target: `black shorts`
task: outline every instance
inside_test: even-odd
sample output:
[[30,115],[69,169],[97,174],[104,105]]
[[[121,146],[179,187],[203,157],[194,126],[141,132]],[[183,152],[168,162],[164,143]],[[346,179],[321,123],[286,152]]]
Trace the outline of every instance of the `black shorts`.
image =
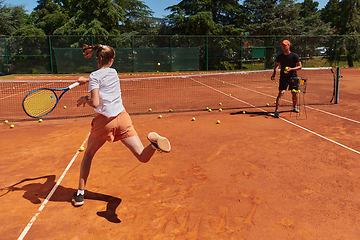
[[279,91],[286,90],[294,90],[292,89],[298,90],[299,80],[297,77],[293,77],[289,78],[280,78],[279,87]]

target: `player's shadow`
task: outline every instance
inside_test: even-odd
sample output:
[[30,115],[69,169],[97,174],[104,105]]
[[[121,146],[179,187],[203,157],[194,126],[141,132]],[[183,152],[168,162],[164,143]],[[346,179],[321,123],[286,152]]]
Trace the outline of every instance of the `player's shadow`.
[[[273,114],[274,112],[255,111],[240,111],[236,112],[230,113],[230,115],[247,115],[251,117],[258,116],[266,116],[273,117]],[[289,112],[294,112],[291,110],[283,110],[278,112],[280,113],[278,114]]]
[[[21,181],[8,187],[1,189],[2,194],[0,196],[1,197],[12,191],[24,191],[23,197],[29,201],[34,204],[41,204],[41,199],[45,199],[56,184],[55,180],[56,176],[54,175],[48,175],[44,176],[35,178],[28,178]],[[102,201],[107,203],[106,211],[97,212],[97,215],[106,219],[110,222],[117,223],[121,222],[116,213],[116,209],[120,204],[122,200],[119,198],[108,195],[103,194],[89,191],[85,191],[85,199],[95,200]],[[59,185],[49,200],[49,201],[60,202],[67,202],[71,203],[72,196],[77,189],[62,187],[64,186]],[[45,183],[39,183],[34,181],[46,179]],[[19,185],[27,182],[31,182],[20,187],[16,187]]]

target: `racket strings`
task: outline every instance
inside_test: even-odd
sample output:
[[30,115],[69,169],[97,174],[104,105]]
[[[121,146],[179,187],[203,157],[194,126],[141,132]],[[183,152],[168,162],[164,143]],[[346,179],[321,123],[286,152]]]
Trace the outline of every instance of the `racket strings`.
[[26,112],[30,115],[34,117],[39,117],[44,115],[52,110],[55,106],[57,102],[57,98],[54,92],[50,90],[46,89],[42,89],[33,92],[27,96],[23,103],[24,108]]

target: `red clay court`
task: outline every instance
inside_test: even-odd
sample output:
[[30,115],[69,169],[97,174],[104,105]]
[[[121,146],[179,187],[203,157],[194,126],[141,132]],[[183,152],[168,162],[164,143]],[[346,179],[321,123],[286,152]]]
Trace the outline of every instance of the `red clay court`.
[[[234,82],[225,80],[210,85],[210,80],[202,81],[200,77],[193,80],[208,90],[200,93],[204,96],[197,103],[203,106],[203,110],[190,111],[182,108],[177,99],[171,106],[163,103],[165,92],[170,96],[165,102],[171,102],[171,97],[176,94],[183,96],[182,104],[187,105],[197,101],[189,98],[196,93],[195,87],[159,90],[153,87],[151,98],[159,97],[152,106],[153,113],[149,113],[146,103],[133,102],[134,96],[130,95],[132,84],[124,85],[124,104],[131,114],[134,126],[143,142],[147,144],[146,135],[153,130],[169,139],[172,146],[170,154],[158,153],[146,164],[140,163],[122,143],[107,143],[95,156],[88,182],[84,207],[74,208],[71,204],[71,197],[77,188],[80,164],[83,153],[78,151],[81,146],[85,146],[92,117],[61,119],[44,118],[44,122],[32,121],[12,121],[0,124],[0,144],[1,148],[0,169],[0,207],[2,214],[0,221],[1,239],[207,239],[354,239],[359,239],[360,183],[360,137],[359,94],[360,90],[359,69],[341,69],[339,104],[329,104],[332,92],[323,91],[324,83],[316,83],[316,74],[308,74],[308,91],[305,95],[306,108],[302,104],[300,117],[290,111],[291,107],[286,100],[280,108],[280,119],[275,119],[270,115],[274,110],[274,99],[277,94],[277,85],[269,80],[271,72],[262,73],[269,82],[248,83],[241,88]],[[65,103],[70,110],[75,103],[64,95],[59,111]],[[262,94],[257,98],[244,94],[249,90]],[[210,91],[222,93],[215,99],[210,98]],[[286,93],[285,99],[290,100],[290,93]],[[17,110],[19,115],[23,114],[21,107]],[[223,111],[218,111],[220,100]],[[210,113],[205,107],[213,108]],[[10,123],[16,127],[10,129]],[[138,89],[134,94],[141,94]],[[332,84],[332,76],[328,80]]]

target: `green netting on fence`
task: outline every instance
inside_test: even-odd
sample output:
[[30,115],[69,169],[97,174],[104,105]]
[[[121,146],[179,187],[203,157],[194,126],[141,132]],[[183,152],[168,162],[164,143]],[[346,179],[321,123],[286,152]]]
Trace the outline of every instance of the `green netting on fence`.
[[284,39],[289,39],[291,43],[291,51],[298,54],[304,67],[323,67],[336,66],[339,61],[355,60],[360,58],[360,53],[355,46],[360,43],[360,36],[318,36],[314,37],[300,36],[155,36],[122,35],[118,36],[48,36],[36,37],[0,36],[0,73],[83,73],[91,71],[97,66],[95,60],[86,60],[82,57],[81,48],[84,44],[90,45],[99,43],[112,46],[116,50],[117,58],[113,66],[120,72],[145,71],[176,71],[199,70],[205,71],[220,70],[252,70],[271,69],[274,65],[275,57],[282,52],[280,44]]
[[[180,71],[195,71],[199,70],[199,48],[135,48],[131,49],[127,48],[115,48],[116,55],[113,66],[119,72],[155,72],[159,71],[163,72]],[[84,59],[81,48],[53,48],[55,59],[57,73],[77,73],[90,72],[97,69],[97,64],[95,58],[95,53],[90,59]]]

